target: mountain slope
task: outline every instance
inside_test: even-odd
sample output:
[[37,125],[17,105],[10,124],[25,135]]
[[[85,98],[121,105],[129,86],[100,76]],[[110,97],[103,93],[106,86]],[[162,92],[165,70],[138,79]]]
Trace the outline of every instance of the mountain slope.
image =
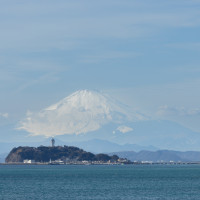
[[117,155],[120,157],[126,158],[132,161],[151,161],[156,162],[163,161],[168,162],[173,161],[178,162],[180,161],[185,162],[199,162],[200,160],[200,152],[194,151],[192,151],[182,152],[178,151],[161,150],[153,152],[151,151],[145,151],[135,152],[131,151],[117,152],[111,153],[108,155]]
[[155,150],[159,150],[155,147],[151,146],[142,146],[134,144],[129,144],[119,145],[119,144],[104,140],[94,139],[92,140],[85,141],[79,142],[68,142],[67,145],[73,145],[91,152],[98,153],[105,153],[117,151],[137,151],[146,150],[150,150],[154,151]]
[[[135,111],[131,111],[131,109],[114,100],[103,94],[95,91],[84,90],[80,90],[65,98],[59,102],[55,104],[50,106],[43,110],[37,113],[33,113],[29,112],[26,119],[22,122],[19,128],[27,131],[35,135],[44,135],[48,137],[53,136],[67,134],[78,134],[85,133],[97,130],[106,124],[111,123],[115,123],[120,124],[125,121],[133,121],[142,120],[146,118],[142,115]],[[124,129],[121,131],[127,131],[131,130],[126,128],[126,130]]]

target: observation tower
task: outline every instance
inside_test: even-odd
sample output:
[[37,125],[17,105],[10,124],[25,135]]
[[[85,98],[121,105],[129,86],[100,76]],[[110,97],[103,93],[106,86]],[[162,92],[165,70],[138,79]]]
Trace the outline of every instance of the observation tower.
[[51,140],[51,146],[54,147],[55,145],[55,139],[53,137]]

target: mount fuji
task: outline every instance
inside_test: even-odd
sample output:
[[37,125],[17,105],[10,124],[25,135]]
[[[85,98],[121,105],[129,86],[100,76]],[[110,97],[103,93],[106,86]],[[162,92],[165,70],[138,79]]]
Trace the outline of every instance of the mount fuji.
[[124,133],[132,131],[132,128],[124,125],[124,123],[145,120],[145,116],[138,112],[132,110],[127,106],[126,106],[104,94],[94,91],[84,90],[80,90],[65,98],[57,103],[50,106],[37,113],[27,113],[27,118],[21,123],[21,127],[18,129],[23,129],[29,132],[33,135],[44,135],[48,137],[67,134],[68,135],[74,134],[78,135],[98,130],[105,125],[113,123],[115,124],[119,124],[118,131]]
[[[200,134],[177,123],[172,121],[158,120],[154,120],[142,113],[123,104],[100,92],[87,90],[80,90],[63,99],[57,103],[50,106],[38,112],[28,112],[26,117],[20,124],[18,129],[25,130],[33,136],[50,137],[55,137],[60,140],[70,144],[75,144],[83,142],[86,147],[87,140],[91,148],[91,141],[98,141],[98,146],[109,144],[104,141],[108,141],[120,145],[124,145],[129,148],[126,150],[131,150],[129,144],[139,145],[145,149],[145,147],[153,146],[157,149],[188,150],[200,150]],[[94,152],[97,144],[94,143]],[[106,148],[108,152],[110,148]]]

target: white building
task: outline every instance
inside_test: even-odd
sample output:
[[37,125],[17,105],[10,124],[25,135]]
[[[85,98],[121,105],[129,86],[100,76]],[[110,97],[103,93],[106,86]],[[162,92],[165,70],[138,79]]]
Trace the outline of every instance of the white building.
[[23,161],[23,163],[28,164],[35,163],[35,160],[29,160],[27,159]]

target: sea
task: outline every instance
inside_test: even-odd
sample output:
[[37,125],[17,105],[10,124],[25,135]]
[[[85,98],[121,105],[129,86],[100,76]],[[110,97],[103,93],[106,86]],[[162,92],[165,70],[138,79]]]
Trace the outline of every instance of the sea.
[[3,200],[67,200],[146,200],[196,200],[200,199],[200,165],[116,165],[35,165],[0,165],[0,199]]

